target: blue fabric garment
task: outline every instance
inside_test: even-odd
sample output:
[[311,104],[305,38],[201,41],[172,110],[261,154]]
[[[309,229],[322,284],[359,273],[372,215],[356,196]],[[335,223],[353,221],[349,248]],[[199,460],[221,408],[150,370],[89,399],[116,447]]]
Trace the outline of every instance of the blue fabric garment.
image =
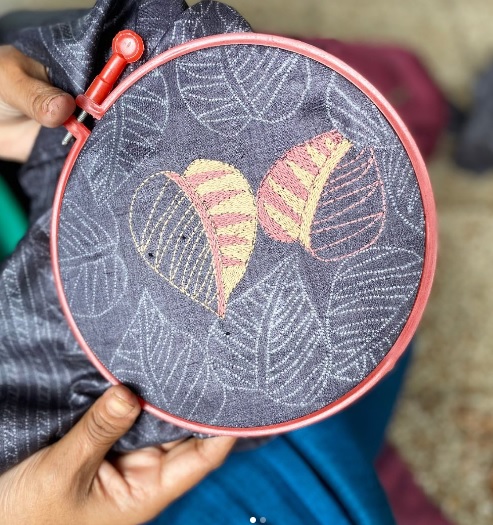
[[154,525],[192,525],[249,524],[252,516],[259,524],[261,516],[267,519],[266,524],[293,525],[303,524],[346,525],[386,525],[395,523],[384,493],[377,478],[373,464],[381,445],[410,356],[409,349],[392,372],[374,389],[357,403],[333,417],[311,426],[279,436],[267,445],[254,450],[232,453],[222,466],[150,523]]

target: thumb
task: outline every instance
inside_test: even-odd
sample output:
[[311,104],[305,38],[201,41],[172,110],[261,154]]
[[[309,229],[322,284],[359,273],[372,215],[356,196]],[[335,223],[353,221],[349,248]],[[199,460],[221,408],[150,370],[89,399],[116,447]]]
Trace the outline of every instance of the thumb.
[[131,428],[141,410],[137,397],[126,387],[120,385],[109,388],[95,403],[69,433],[62,438],[53,448],[53,453],[59,454],[61,458],[66,458],[66,464],[70,465],[70,469],[87,476],[91,479],[96,473],[113,444]]
[[18,90],[16,99],[11,101],[12,106],[39,123],[43,126],[50,127],[56,127],[61,125],[72,115],[76,108],[74,99],[68,94],[44,81],[25,75],[23,81],[18,83]]
[[1,98],[13,108],[44,126],[51,127],[56,127],[62,124],[76,109],[75,101],[72,96],[50,84],[44,66],[38,62],[24,55],[11,46],[2,46],[0,53],[2,85],[0,91]]

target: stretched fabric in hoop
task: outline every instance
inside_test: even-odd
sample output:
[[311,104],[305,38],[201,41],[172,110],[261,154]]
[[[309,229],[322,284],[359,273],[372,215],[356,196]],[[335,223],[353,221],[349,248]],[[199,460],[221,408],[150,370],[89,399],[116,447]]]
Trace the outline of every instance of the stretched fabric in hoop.
[[[95,127],[72,172],[61,207],[58,243],[62,282],[73,316],[87,343],[111,372],[155,406],[187,420],[211,427],[218,425],[240,430],[272,425],[307,416],[342,397],[371,373],[395,342],[414,304],[425,254],[424,218],[419,187],[412,165],[397,134],[366,96],[340,74],[295,52],[257,46],[230,46],[219,49],[198,51],[157,68],[125,92]],[[211,24],[221,32],[244,30],[248,26],[228,8],[211,2],[189,9],[154,49],[154,53],[208,33]],[[165,442],[169,436],[190,434],[161,422],[157,433]],[[410,188],[404,203],[398,197],[402,176]],[[126,446],[153,440],[145,430]],[[291,234],[291,241],[276,238],[276,227]],[[276,78],[271,84],[264,82],[268,71]],[[220,67],[221,74],[216,85],[212,79]],[[104,8],[94,11],[104,18]]]
[[[290,40],[246,34],[199,40],[170,50],[136,71],[102,107],[100,118],[73,163],[66,164],[54,208],[54,269],[64,311],[82,347],[105,376],[131,386],[147,403],[146,408],[157,416],[194,431],[261,435],[297,426],[336,408],[345,395],[357,396],[363,385],[377,375],[392,348],[403,349],[401,333],[423,303],[417,299],[426,256],[430,269],[430,253],[426,254],[425,215],[420,183],[427,180],[419,161],[411,162],[412,149],[395,116],[376,107],[383,102],[338,63]],[[195,25],[193,36],[202,35]]]

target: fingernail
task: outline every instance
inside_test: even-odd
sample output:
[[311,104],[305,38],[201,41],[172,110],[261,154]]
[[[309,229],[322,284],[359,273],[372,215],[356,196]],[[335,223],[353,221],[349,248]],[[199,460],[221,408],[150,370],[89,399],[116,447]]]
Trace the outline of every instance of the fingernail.
[[60,111],[60,107],[59,102],[60,96],[57,96],[49,102],[48,107],[48,112],[54,117]]
[[135,407],[135,405],[130,403],[126,400],[119,397],[117,393],[113,393],[110,398],[108,402],[108,407],[107,405],[108,410],[113,416],[121,418],[126,416],[130,414]]

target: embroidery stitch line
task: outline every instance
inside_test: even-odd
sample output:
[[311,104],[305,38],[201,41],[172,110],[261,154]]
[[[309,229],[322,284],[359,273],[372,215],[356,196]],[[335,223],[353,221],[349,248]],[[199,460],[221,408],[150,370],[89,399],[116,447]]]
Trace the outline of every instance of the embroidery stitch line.
[[[129,221],[132,237],[138,252],[155,272],[183,293],[220,316],[224,316],[227,301],[232,291],[243,275],[253,250],[256,234],[257,213],[253,193],[248,182],[236,168],[223,162],[204,159],[197,159],[190,164],[182,176],[170,171],[159,172],[148,177],[136,188],[130,207]],[[156,184],[156,180],[160,187],[145,220],[142,234],[136,234],[137,212],[141,200],[140,195],[146,188]],[[157,234],[158,238],[157,246],[152,255],[153,262],[146,256]],[[171,228],[167,227],[185,205],[186,209]],[[163,186],[160,180],[163,176],[176,185],[176,191],[167,183]],[[165,202],[170,191],[175,192],[170,204]],[[162,266],[169,265],[169,274],[163,273]],[[205,269],[205,260],[211,260],[209,271]],[[187,242],[175,242],[179,238]]]

